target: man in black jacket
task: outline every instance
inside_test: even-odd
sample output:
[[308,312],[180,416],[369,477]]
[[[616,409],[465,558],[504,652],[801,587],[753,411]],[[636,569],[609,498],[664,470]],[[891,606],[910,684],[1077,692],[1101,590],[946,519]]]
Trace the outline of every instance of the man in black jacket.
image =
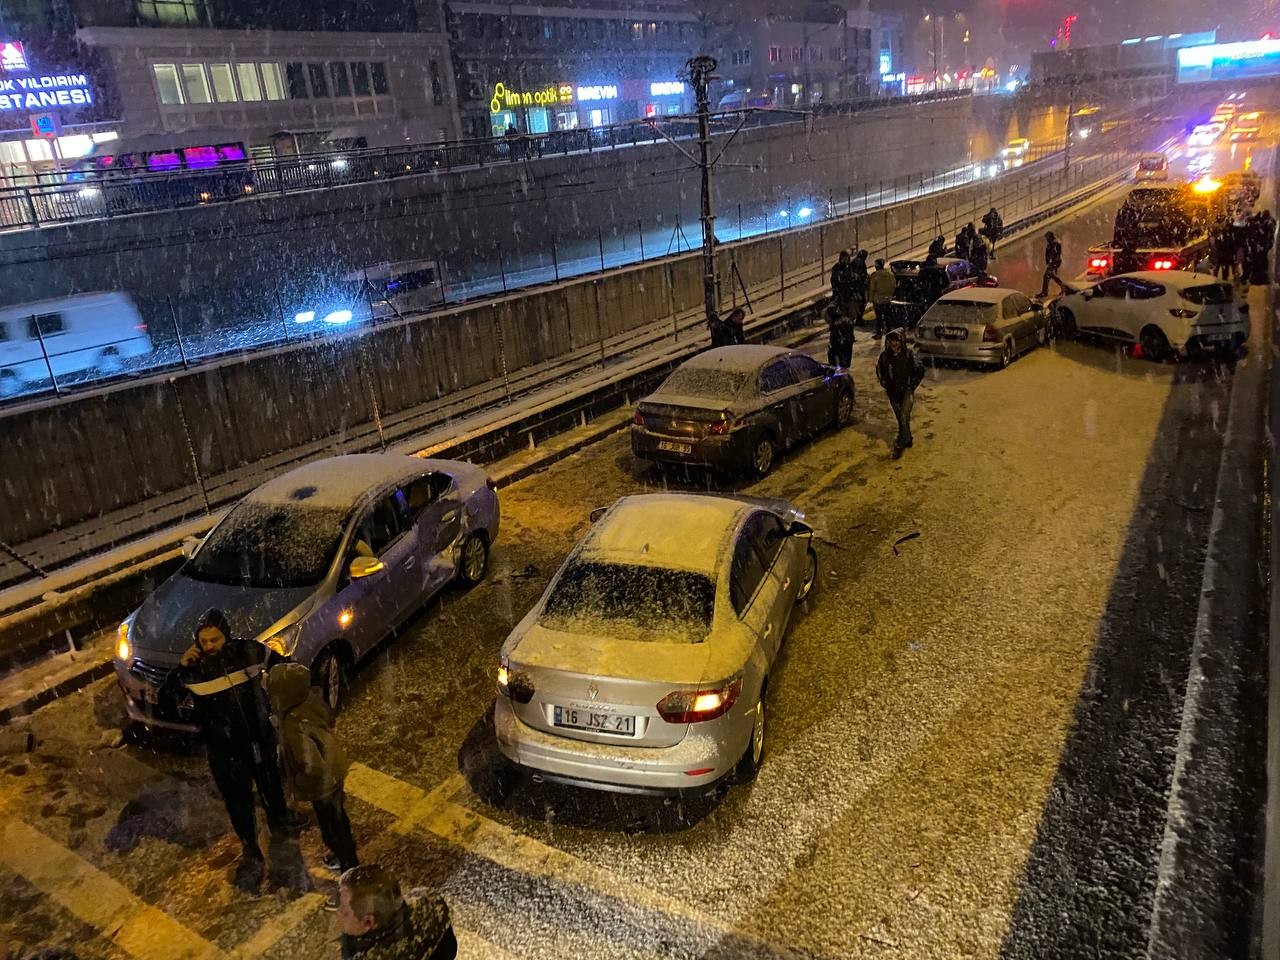
[[852,288],[851,271],[852,267],[850,251],[840,251],[836,263],[830,271],[830,283],[831,293],[834,305],[843,313],[853,319],[850,315],[852,310],[851,296]]
[[1045,266],[1039,298],[1044,298],[1048,296],[1048,288],[1050,280],[1054,280],[1063,294],[1068,290],[1059,277],[1058,272],[1062,265],[1062,245],[1053,232],[1047,232],[1044,258]]
[[236,870],[235,883],[246,892],[258,892],[266,863],[257,839],[253,788],[255,781],[272,830],[287,830],[291,823],[279,769],[275,735],[267,716],[265,694],[259,678],[266,658],[266,649],[255,641],[232,640],[230,626],[221,611],[209,610],[197,624],[194,644],[183,655],[176,676],[194,700],[194,717],[206,749],[210,770],[243,848],[243,857]]
[[924,366],[915,354],[904,342],[900,330],[894,330],[887,335],[884,349],[879,358],[876,368],[877,377],[889,400],[898,424],[898,431],[893,450],[893,459],[900,458],[904,449],[913,445],[910,423],[915,391],[924,378],[925,372]]
[[400,885],[386,869],[377,865],[365,865],[346,871],[339,880],[339,901],[338,914],[342,929],[341,944],[341,960],[453,960],[457,954],[457,943],[448,906],[438,893],[420,887],[402,896]]

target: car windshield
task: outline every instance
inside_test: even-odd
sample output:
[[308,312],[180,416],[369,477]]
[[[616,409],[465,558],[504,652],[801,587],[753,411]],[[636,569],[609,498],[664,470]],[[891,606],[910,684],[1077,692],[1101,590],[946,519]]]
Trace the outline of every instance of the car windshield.
[[998,318],[997,308],[995,304],[972,301],[950,300],[941,300],[928,311],[925,320],[929,322],[935,321],[966,324],[984,324],[992,322]]
[[539,622],[546,627],[564,632],[608,636],[632,641],[687,644],[705,641],[711,627],[715,592],[714,582],[704,574],[637,565],[576,561],[563,572],[546,603]]
[[1184,300],[1197,305],[1210,305],[1229,304],[1233,302],[1233,293],[1232,288],[1229,284],[1221,283],[1188,288],[1183,291],[1181,295]]
[[1144,158],[1140,163],[1140,168],[1145,171],[1158,171],[1165,168],[1166,162],[1164,158]]
[[182,571],[188,577],[214,583],[259,588],[298,588],[317,584],[329,569],[343,531],[347,512],[337,509],[286,504],[267,504],[245,501],[238,506],[212,531],[204,544]]
[[662,385],[660,392],[669,394],[712,399],[729,399],[737,396],[747,381],[747,373],[738,370],[691,366],[685,366],[676,370]]

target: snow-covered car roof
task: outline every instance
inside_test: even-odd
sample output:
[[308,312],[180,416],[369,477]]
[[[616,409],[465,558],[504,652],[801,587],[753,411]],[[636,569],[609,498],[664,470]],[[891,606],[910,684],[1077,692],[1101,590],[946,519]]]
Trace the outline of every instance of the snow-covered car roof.
[[727,540],[739,517],[753,508],[749,503],[725,497],[683,493],[638,495],[622,498],[596,524],[584,540],[578,555],[585,559],[689,571],[714,575],[726,547]]
[[319,508],[347,509],[353,506],[366,494],[372,490],[408,477],[431,471],[433,462],[405,455],[389,454],[355,454],[322,459],[301,466],[269,481],[248,494],[246,499],[262,503],[302,503]]
[[753,372],[770,360],[795,352],[784,348],[762,345],[746,344],[721,347],[705,351],[686,361],[682,366],[691,369],[710,369],[714,368],[746,373]]
[[1131,277],[1145,281],[1173,286],[1189,286],[1222,282],[1212,275],[1188,271],[1142,271],[1123,274],[1118,276]]
[[1021,292],[1010,288],[994,287],[966,287],[945,294],[939,302],[974,302],[988,304],[999,304],[1005,297]]

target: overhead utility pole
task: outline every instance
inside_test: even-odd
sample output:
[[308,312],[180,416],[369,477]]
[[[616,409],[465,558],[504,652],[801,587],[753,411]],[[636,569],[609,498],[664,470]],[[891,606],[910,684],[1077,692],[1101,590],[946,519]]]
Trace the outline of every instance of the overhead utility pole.
[[707,55],[699,55],[689,60],[686,65],[688,75],[694,87],[699,138],[699,163],[701,178],[700,218],[702,225],[702,244],[704,300],[706,314],[708,321],[718,312],[718,295],[715,260],[715,217],[712,207],[712,161],[710,155],[711,146],[709,84],[713,80],[718,61]]

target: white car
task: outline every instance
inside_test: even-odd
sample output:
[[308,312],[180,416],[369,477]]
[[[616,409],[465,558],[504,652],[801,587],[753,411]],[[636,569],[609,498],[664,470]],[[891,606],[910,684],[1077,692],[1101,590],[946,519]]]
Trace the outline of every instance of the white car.
[[1144,154],[1140,159],[1137,166],[1134,179],[1138,182],[1166,182],[1169,178],[1168,160],[1165,155],[1158,153]]
[[510,761],[530,772],[535,781],[548,780],[614,792],[644,794],[710,790],[730,774],[743,783],[755,777],[764,751],[766,693],[792,610],[812,590],[818,571],[812,531],[793,507],[782,501],[689,494],[657,494],[624,497],[600,517],[567,559],[536,606],[511,633],[501,649],[494,717],[497,746]]
[[1183,356],[1200,351],[1236,352],[1247,341],[1250,329],[1247,304],[1236,303],[1233,285],[1206,274],[1177,271],[1147,271],[1114,276],[1060,297],[1052,306],[1060,330],[1065,334],[1080,333],[1140,345],[1144,356],[1158,362],[1176,353]]
[[1225,123],[1219,122],[1196,125],[1188,137],[1188,146],[1195,147],[1211,146],[1217,142],[1225,130]]

